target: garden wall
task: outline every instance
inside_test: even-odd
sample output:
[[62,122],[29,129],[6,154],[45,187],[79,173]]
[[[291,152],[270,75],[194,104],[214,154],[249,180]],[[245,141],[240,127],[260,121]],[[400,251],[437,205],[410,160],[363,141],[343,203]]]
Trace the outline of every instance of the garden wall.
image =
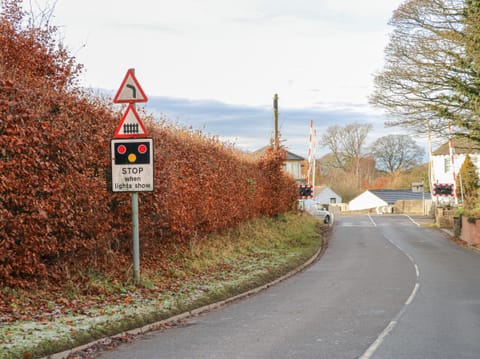
[[454,224],[454,214],[455,210],[446,208],[437,208],[436,215],[436,221],[439,227],[442,228],[453,228]]
[[468,217],[462,216],[462,220],[461,239],[470,245],[480,245],[480,221],[477,219],[470,220]]
[[431,214],[432,208],[432,200],[399,200],[395,202],[394,209],[394,213],[414,214],[427,215]]

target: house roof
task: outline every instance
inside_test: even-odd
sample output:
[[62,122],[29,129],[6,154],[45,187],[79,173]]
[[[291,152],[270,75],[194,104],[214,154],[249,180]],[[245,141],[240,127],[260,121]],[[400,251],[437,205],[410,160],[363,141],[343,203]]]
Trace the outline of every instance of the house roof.
[[[289,151],[286,151],[287,155],[287,161],[303,161],[306,159]],[[265,146],[253,152],[254,155],[256,156],[260,156],[264,154],[266,150],[269,146]]]
[[315,194],[319,194],[325,191],[329,191],[330,193],[334,194],[339,197],[340,197],[336,192],[331,189],[332,188],[326,185],[320,185],[318,186],[314,186],[314,192]]
[[287,160],[294,161],[303,161],[306,159],[302,157],[291,152],[287,151]]
[[[480,153],[480,143],[464,138],[460,137],[456,137],[452,139],[454,151],[457,154],[465,154]],[[450,143],[446,142],[434,151],[433,150],[433,155],[449,155],[449,144]]]
[[322,185],[318,186],[314,186],[314,192],[319,193],[323,191],[324,189],[329,188],[325,185]]
[[413,192],[409,190],[369,190],[369,191],[389,204],[393,204],[399,200],[421,200],[422,198],[426,199],[430,199],[431,197],[429,192],[424,192],[424,194],[421,192]]

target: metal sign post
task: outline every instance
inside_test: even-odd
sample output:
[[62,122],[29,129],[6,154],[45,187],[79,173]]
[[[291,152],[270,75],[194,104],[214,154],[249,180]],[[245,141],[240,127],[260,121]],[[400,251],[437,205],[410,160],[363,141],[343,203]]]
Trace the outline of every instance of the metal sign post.
[[153,163],[153,139],[147,137],[147,132],[135,109],[135,102],[146,102],[148,99],[135,76],[134,69],[129,69],[113,101],[115,103],[129,103],[127,109],[115,131],[114,137],[111,141],[112,179],[112,192],[131,192],[132,226],[133,258],[133,277],[136,284],[141,284],[140,267],[139,221],[138,198],[138,192],[154,191],[153,180],[154,176]]
[[134,280],[136,284],[141,284],[140,269],[140,257],[139,234],[139,229],[138,206],[138,192],[132,192],[131,195],[132,220],[132,229],[133,251],[133,272]]

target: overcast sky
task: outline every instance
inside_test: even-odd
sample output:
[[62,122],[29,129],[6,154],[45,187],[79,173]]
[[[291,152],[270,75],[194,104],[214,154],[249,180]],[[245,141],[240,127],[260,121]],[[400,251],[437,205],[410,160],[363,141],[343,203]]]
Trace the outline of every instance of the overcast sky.
[[[53,22],[59,27],[65,43],[79,62],[86,66],[80,80],[82,85],[116,92],[128,68],[135,68],[137,78],[150,101],[146,105],[147,111],[164,115],[173,121],[199,128],[235,143],[239,148],[252,151],[268,143],[273,131],[272,99],[275,93],[279,94],[280,129],[284,145],[293,152],[305,157],[308,149],[309,121],[313,120],[319,137],[327,127],[335,124],[344,125],[355,121],[373,123],[375,129],[369,140],[401,129],[384,129],[382,112],[369,106],[367,98],[373,90],[373,74],[381,69],[389,34],[392,30],[387,24],[393,12],[404,1],[400,0],[163,0],[56,0]],[[54,1],[31,0],[42,7]]]

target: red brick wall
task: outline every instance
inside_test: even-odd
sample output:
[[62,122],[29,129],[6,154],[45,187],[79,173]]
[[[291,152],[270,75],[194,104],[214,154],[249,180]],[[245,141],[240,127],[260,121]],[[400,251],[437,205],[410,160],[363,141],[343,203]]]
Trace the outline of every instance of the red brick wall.
[[463,216],[462,215],[462,220],[461,239],[468,243],[472,245],[476,245],[480,244],[480,220],[475,220],[475,223],[471,223],[469,222],[467,217]]

